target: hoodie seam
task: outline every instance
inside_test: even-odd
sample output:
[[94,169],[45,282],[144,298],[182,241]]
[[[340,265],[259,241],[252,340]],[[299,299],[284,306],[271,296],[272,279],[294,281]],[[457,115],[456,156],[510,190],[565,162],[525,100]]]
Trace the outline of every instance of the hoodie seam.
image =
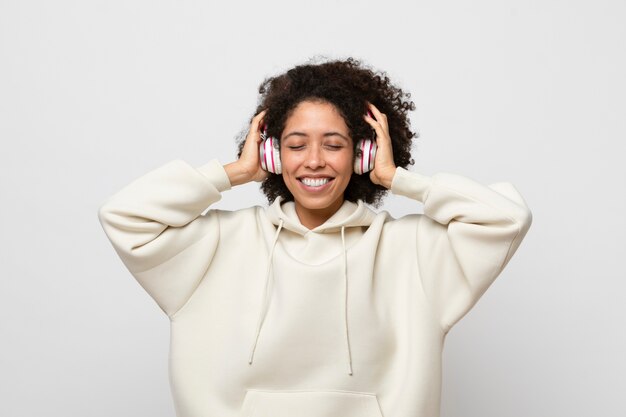
[[[317,264],[311,264],[303,262],[297,258],[296,258],[286,250],[285,245],[279,240],[276,245],[281,247],[279,248],[292,260],[303,266],[308,267],[318,267],[326,265],[332,262],[337,262],[337,260],[343,256],[343,251],[325,261],[321,263]],[[350,251],[354,247],[360,244],[360,240],[349,246],[345,247],[346,252]],[[361,238],[365,235],[365,232]]]
[[[214,212],[216,217],[217,231],[213,231],[213,233],[217,233],[218,237],[218,241],[216,244],[215,251],[213,255],[213,259],[210,260],[200,279],[187,298],[178,309],[177,309],[171,314],[167,314],[170,321],[174,320],[177,315],[188,305],[196,293],[198,289],[205,279],[208,271],[213,263],[213,260],[219,249],[219,245],[221,240],[221,232],[220,215],[220,210],[215,210]],[[196,242],[197,243],[203,240],[202,239]],[[203,238],[206,238],[206,234]]]
[[[324,234],[327,233],[335,233],[340,231],[341,227],[346,227],[348,228],[360,226],[368,226],[372,223],[361,224],[369,218],[373,220],[379,213],[373,212],[361,199],[356,202],[346,201],[354,205],[354,210],[344,218],[330,222],[327,222],[312,229],[305,228],[297,219],[292,218],[289,214],[285,213],[281,206],[283,202],[278,197],[267,209],[269,215],[269,219],[275,226],[281,218],[285,223],[284,228],[298,234],[305,236],[310,233]],[[286,204],[292,201],[287,201]]]
[[[505,218],[509,220],[511,224],[517,226],[517,232],[509,243],[508,248],[503,261],[500,265],[503,265],[506,260],[514,242],[519,235],[521,230],[520,223],[517,218],[511,215],[505,210],[467,194],[455,188],[447,186],[445,183],[441,183],[435,174],[433,178],[432,186],[428,190],[427,196],[434,187],[435,186],[447,189],[451,192],[462,196],[477,203],[482,204],[502,215],[502,218]],[[439,315],[435,314],[439,326],[446,335],[449,332],[456,322],[450,323],[443,323],[443,317],[439,317]],[[452,218],[444,225],[446,229],[446,239],[450,240],[450,236],[448,230],[449,226],[452,221],[459,221],[454,218]],[[467,276],[464,271],[456,253],[453,250],[453,254],[458,264],[463,272],[463,278],[467,279]],[[438,220],[431,217],[425,213],[423,214],[435,221],[439,222]],[[427,199],[426,197],[423,202],[424,206],[426,210]],[[423,286],[423,280],[421,284],[423,292],[426,294]],[[431,311],[434,307],[429,299],[429,303],[431,306]],[[420,272],[420,282],[422,277],[421,270]],[[502,197],[507,198],[506,196],[502,195]]]
[[447,333],[446,329],[442,322],[441,318],[437,312],[435,306],[427,293],[425,289],[423,280],[424,278],[423,274],[419,260],[419,256],[417,256],[419,250],[419,246],[417,243],[417,238],[419,233],[421,229],[421,225],[425,215],[421,214],[419,219],[416,223],[415,238],[413,240],[415,247],[414,246],[415,260],[416,266],[419,276],[419,284],[420,290],[428,306],[430,313],[432,321],[436,323],[437,326],[444,335]]
[[[511,216],[507,210],[501,208],[493,205],[481,199],[478,199],[459,190],[454,188],[438,182],[435,178],[433,186],[436,182],[438,187],[445,188],[455,194],[461,195],[469,200],[473,201],[488,207],[499,213],[509,220],[511,224],[519,224],[518,218]],[[494,190],[490,190],[515,204],[518,204],[513,201],[509,199],[504,195],[501,194]],[[455,218],[451,218],[445,226],[447,227],[450,223],[450,221],[455,220]],[[423,203],[426,207],[426,198]]]
[[376,397],[377,393],[373,392],[355,391],[351,390],[329,389],[324,388],[318,389],[286,389],[282,390],[278,389],[268,389],[252,388],[248,388],[247,391],[262,392],[282,394],[283,393],[324,393],[328,392],[337,393],[342,393],[363,395]]

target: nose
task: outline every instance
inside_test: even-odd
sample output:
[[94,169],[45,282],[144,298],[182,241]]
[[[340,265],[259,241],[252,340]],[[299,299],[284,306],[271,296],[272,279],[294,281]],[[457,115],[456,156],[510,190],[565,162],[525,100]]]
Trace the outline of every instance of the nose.
[[323,153],[320,148],[317,144],[314,144],[308,148],[306,156],[305,165],[308,168],[313,169],[322,168],[325,166],[325,162],[324,158]]

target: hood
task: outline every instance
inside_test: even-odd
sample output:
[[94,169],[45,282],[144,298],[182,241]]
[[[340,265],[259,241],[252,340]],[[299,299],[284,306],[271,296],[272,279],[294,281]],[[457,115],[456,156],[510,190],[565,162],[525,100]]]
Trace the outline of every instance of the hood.
[[313,229],[309,229],[302,225],[295,210],[295,203],[292,201],[286,202],[279,196],[275,200],[267,209],[267,216],[274,225],[279,226],[282,219],[283,227],[288,230],[303,235],[310,232],[321,233],[333,233],[340,232],[343,227],[348,227],[369,226],[375,218],[376,214],[364,204],[362,200],[358,200],[357,203],[345,200],[339,210],[332,215],[326,222],[318,226]]
[[343,317],[337,318],[344,322],[347,371],[349,375],[353,374],[349,333],[347,317],[348,313],[348,273],[347,252],[345,242],[345,227],[354,227],[369,226],[377,215],[360,200],[356,203],[345,200],[340,208],[324,223],[312,229],[305,227],[300,221],[295,210],[295,205],[293,201],[286,202],[279,196],[266,210],[267,218],[277,227],[268,257],[267,269],[265,276],[265,287],[262,307],[260,312],[253,345],[250,354],[248,362],[252,366],[255,351],[261,330],[272,299],[273,276],[271,272],[274,249],[280,233],[283,228],[303,236],[309,233],[336,233],[340,234],[343,250],[343,258],[342,271],[337,273],[342,275],[345,283],[345,290],[343,298],[344,308]]

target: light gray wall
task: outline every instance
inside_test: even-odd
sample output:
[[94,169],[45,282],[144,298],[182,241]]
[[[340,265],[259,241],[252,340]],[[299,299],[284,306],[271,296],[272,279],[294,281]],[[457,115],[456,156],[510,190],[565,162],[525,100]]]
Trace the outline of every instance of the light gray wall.
[[[0,312],[0,415],[14,417],[64,416],[174,417],[168,382],[168,320],[117,259],[97,220],[97,209],[103,200],[140,175],[178,157],[197,165],[217,157],[224,164],[235,159],[235,136],[244,128],[257,103],[257,88],[262,79],[319,54],[331,57],[355,56],[386,72],[396,83],[411,92],[418,109],[412,115],[412,125],[420,132],[413,169],[431,175],[439,171],[459,173],[485,183],[510,181],[518,188],[533,211],[533,225],[513,260],[472,311],[450,332],[445,345],[442,417],[623,416],[626,366],[624,279],[625,196],[624,185],[626,4],[622,1],[515,1],[490,0],[433,2],[376,1],[256,2],[159,1],[39,1],[1,1],[0,7],[0,182],[2,186]],[[265,202],[256,185],[248,184],[229,191],[215,207],[233,209]],[[405,197],[390,197],[385,206],[395,217],[423,209]]]

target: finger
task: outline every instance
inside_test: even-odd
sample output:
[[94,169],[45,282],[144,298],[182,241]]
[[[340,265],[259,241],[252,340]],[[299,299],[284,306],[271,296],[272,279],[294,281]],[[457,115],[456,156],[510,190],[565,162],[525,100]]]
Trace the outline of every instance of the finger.
[[246,142],[250,142],[250,144],[251,148],[256,149],[263,140],[263,139],[259,131],[254,130],[256,131],[251,132],[248,137]]
[[373,112],[375,117],[376,117],[381,114],[382,114],[375,105],[369,102],[368,101],[368,105],[369,109]]
[[382,140],[389,141],[388,135],[381,125],[375,122],[371,121],[370,123],[375,131],[376,132],[377,140]]
[[366,101],[366,105],[367,115],[369,115],[372,119],[376,120],[375,116],[371,109],[372,109],[373,105],[370,102]]
[[263,110],[258,113],[254,118],[257,119],[261,118],[267,111],[268,110],[267,108]]
[[388,131],[388,127],[386,123],[387,122],[382,122],[382,123],[368,115],[364,115],[366,121],[375,129],[378,127],[380,127],[384,133]]
[[374,129],[376,129],[377,126],[381,126],[380,125],[374,118],[369,115],[365,115],[363,116],[367,123]]
[[387,119],[387,116],[383,113],[378,110],[376,106],[375,106],[371,103],[368,102],[370,108],[373,113],[376,120],[382,123],[386,123]]
[[387,119],[386,115],[382,113],[372,105],[372,109],[368,109],[369,116],[374,120],[384,125],[386,125],[387,121]]
[[254,117],[251,124],[252,124],[255,129],[255,130],[259,130],[260,121],[262,120],[266,113],[268,109],[264,109],[256,115]]
[[259,126],[257,126],[257,123],[253,123],[250,129],[246,138],[246,145],[249,141],[252,144],[249,146],[256,146],[263,140],[262,137],[260,130],[261,130]]

